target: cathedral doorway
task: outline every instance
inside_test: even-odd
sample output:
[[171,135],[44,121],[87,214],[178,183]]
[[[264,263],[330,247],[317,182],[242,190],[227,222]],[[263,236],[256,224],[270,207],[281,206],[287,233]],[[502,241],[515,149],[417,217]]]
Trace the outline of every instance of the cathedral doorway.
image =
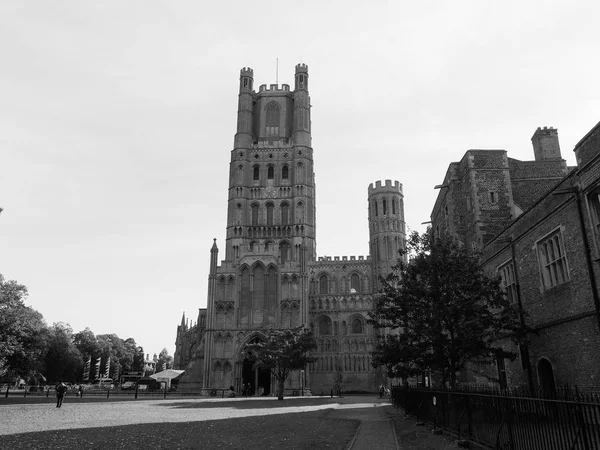
[[[244,352],[244,359],[242,363],[242,383],[246,390],[247,395],[259,395],[268,396],[271,392],[271,374],[269,369],[259,368],[255,368],[254,365],[257,357],[250,352]],[[256,338],[250,343],[254,343],[260,339]]]

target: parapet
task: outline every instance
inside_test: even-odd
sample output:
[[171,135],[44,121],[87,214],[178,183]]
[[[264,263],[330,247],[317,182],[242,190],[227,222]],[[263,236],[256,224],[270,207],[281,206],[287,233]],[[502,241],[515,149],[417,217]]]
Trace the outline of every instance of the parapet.
[[281,89],[278,84],[270,84],[269,88],[268,89],[266,84],[262,84],[259,88],[259,92],[279,92],[290,91],[290,86],[287,84],[282,84]]
[[252,79],[253,75],[253,69],[252,69],[249,67],[243,67],[240,71],[240,76],[245,77],[243,76],[251,77]]
[[367,257],[360,255],[362,256],[332,256],[323,256],[316,258],[320,262],[339,262],[341,263],[351,261],[368,261],[370,260],[370,256],[365,256]]
[[552,127],[543,126],[545,127],[541,128],[543,127],[537,127],[536,131],[534,133],[534,137],[539,134],[553,135],[557,135],[558,130]]
[[403,193],[403,186],[399,181],[385,180],[385,182],[379,181],[375,182],[375,187],[372,182],[368,188],[368,192],[369,196],[381,191],[382,192],[388,192],[392,191],[397,192],[401,194]]
[[301,73],[308,73],[308,67],[306,64],[302,63],[298,64],[297,64],[295,68],[295,72],[296,74]]

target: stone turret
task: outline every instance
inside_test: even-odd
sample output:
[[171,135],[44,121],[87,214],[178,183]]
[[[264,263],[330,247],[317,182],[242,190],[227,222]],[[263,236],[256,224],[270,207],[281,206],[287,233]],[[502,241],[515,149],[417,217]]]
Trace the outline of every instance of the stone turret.
[[308,91],[308,66],[305,64],[297,64],[295,70],[294,113],[293,133],[292,137],[295,145],[311,147],[310,120],[310,99]]
[[250,68],[242,68],[240,72],[240,81],[238,101],[237,132],[234,139],[234,148],[249,148],[253,140],[252,130],[253,124],[253,70]]
[[376,289],[378,286],[378,277],[387,275],[398,261],[399,255],[399,250],[404,248],[405,242],[405,229],[402,186],[398,181],[385,180],[384,184],[379,180],[374,184],[370,184],[368,188],[368,209],[370,244],[370,251]]

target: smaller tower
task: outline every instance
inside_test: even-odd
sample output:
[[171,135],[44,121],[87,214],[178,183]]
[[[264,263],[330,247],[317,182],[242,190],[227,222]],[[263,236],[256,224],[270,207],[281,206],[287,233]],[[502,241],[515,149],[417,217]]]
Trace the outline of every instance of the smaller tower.
[[293,111],[294,118],[292,139],[295,145],[311,147],[310,108],[310,99],[308,91],[308,66],[305,64],[297,64],[295,70],[294,110]]
[[405,248],[405,230],[403,196],[402,184],[397,181],[385,180],[385,182],[378,181],[374,184],[370,184],[368,188],[368,211],[371,261],[373,266],[374,284],[375,291],[379,291],[379,275],[384,277],[390,273],[393,266],[397,264],[400,250]]
[[213,246],[212,246],[210,251],[211,255],[210,260],[210,274],[215,274],[216,272],[218,260],[218,248],[216,242],[216,238],[214,238],[213,241]]
[[545,127],[538,127],[531,139],[534,150],[535,161],[553,160],[562,159],[559,143],[557,129]]
[[234,148],[250,148],[253,141],[252,129],[253,125],[253,69],[244,67],[240,72],[240,81],[238,101],[237,132],[234,139]]

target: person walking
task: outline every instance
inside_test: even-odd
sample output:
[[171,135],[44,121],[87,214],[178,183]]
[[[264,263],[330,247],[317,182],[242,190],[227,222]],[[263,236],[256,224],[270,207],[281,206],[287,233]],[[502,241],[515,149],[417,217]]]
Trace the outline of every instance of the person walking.
[[380,399],[381,398],[383,398],[385,391],[383,384],[381,384],[379,390]]
[[83,396],[83,385],[79,385],[78,391],[78,395],[81,399]]
[[56,389],[57,403],[56,407],[59,408],[61,407],[68,388],[67,387],[62,381],[58,381],[60,382],[56,385]]

